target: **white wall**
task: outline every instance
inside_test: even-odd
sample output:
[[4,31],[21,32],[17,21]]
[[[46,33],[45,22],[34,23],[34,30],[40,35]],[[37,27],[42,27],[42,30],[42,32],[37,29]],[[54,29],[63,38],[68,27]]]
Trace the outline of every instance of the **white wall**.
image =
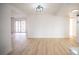
[[70,19],[70,26],[69,24],[70,32],[69,30],[70,34],[70,38],[76,38],[77,36],[77,28],[76,30],[77,23],[77,19],[76,12],[72,13],[71,12]]
[[49,14],[45,15],[47,14],[43,15],[32,15],[28,16],[27,23],[27,27],[28,37],[31,38],[68,38],[69,36],[69,20],[65,18],[67,17],[61,16],[54,16]]
[[14,33],[15,31],[15,30],[14,26],[15,28],[14,24],[15,26],[15,21],[18,20],[26,20],[26,14],[25,13],[14,6],[11,6],[11,18],[12,16],[11,23],[11,33]]
[[[18,18],[25,18],[26,16],[23,12],[18,9],[14,7],[9,4],[0,4],[0,54],[6,54],[12,51],[12,45],[11,32],[12,31],[13,31],[14,27],[13,29],[13,25],[11,28],[11,17]],[[12,29],[12,30],[11,30],[11,29]]]
[[76,36],[76,18],[75,17],[71,17],[70,20],[70,38],[75,38]]
[[[25,18],[26,16],[23,12],[18,9],[14,7],[9,4],[0,4],[0,54],[6,54],[12,51],[12,45],[11,32],[12,31],[13,31],[14,27],[13,29],[13,25],[11,28],[11,17],[18,18]],[[11,29],[12,29],[12,30],[11,30]]]
[[76,32],[77,36],[77,41],[79,44],[79,17],[77,17],[76,23],[77,27],[76,28],[77,32],[76,30],[77,34]]
[[10,13],[10,7],[8,5],[4,4],[0,4],[0,54],[6,54],[12,50],[11,43],[11,21],[10,16],[11,18]]

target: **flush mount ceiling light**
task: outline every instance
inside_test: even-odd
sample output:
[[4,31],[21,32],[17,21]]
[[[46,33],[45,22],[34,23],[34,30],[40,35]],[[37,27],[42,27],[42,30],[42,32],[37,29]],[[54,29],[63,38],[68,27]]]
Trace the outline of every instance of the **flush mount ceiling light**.
[[72,13],[77,12],[79,11],[77,10],[73,10]]
[[74,10],[72,11],[73,15],[79,16],[79,10]]
[[79,11],[79,10],[73,10],[72,12],[73,14],[77,14]]
[[79,14],[79,10],[72,10],[69,14],[70,17],[77,16],[79,16],[78,12]]

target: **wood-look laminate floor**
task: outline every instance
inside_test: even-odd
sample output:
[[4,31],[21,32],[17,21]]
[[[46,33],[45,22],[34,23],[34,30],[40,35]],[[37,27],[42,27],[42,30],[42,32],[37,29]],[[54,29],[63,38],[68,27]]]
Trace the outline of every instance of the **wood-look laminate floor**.
[[[48,39],[47,38],[45,39],[45,38],[31,38],[31,39],[27,39],[25,40],[25,39],[19,38],[19,40],[22,40],[22,44],[16,44],[16,43],[19,43],[19,41],[13,43],[15,43],[15,46],[16,46],[15,49],[13,50],[13,52],[10,53],[14,55],[70,55],[70,52],[69,49],[70,47],[79,47],[79,44],[77,44],[77,42],[74,40],[73,39],[64,39],[65,38],[61,39],[61,38],[57,38],[57,39],[56,38],[49,38]],[[24,41],[23,40],[24,40]],[[21,42],[20,43],[21,43]],[[19,46],[19,47],[18,46]],[[18,48],[17,47],[18,47]]]

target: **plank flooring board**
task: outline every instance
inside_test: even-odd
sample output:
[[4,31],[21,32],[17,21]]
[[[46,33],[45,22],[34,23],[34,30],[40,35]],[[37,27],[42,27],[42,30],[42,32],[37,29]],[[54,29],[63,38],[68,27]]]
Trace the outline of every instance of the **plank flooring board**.
[[[77,44],[78,43],[71,39],[68,39],[68,38],[28,38],[25,43],[25,42],[21,45],[22,46],[22,45],[26,45],[24,46],[25,48],[22,50],[21,46],[20,48],[16,48],[16,50],[14,50],[14,52],[10,53],[14,55],[15,54],[15,55],[18,54],[18,55],[20,54],[20,55],[69,55],[70,51],[69,51],[69,47],[79,47],[79,44]],[[18,43],[19,43],[19,42]],[[18,46],[18,45],[17,45]],[[21,50],[20,50],[21,49]],[[17,51],[16,51],[17,50]],[[15,53],[14,53],[15,52]]]

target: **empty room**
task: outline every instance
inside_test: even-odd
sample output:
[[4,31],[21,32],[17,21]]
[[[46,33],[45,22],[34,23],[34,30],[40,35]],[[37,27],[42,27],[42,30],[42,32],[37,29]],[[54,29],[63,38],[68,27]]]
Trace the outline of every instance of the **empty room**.
[[79,3],[0,3],[0,55],[79,55],[79,36],[78,38],[79,32]]

